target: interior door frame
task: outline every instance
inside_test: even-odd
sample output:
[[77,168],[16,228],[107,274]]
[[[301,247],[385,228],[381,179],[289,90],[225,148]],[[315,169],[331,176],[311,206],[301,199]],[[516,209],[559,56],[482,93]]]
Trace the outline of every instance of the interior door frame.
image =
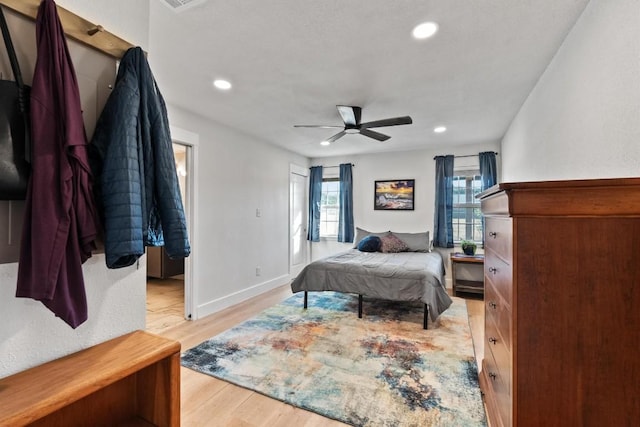
[[189,257],[185,258],[184,275],[184,318],[188,320],[197,320],[197,312],[194,308],[197,300],[197,289],[194,285],[197,281],[198,246],[197,233],[199,221],[198,220],[198,203],[196,195],[198,194],[198,165],[199,135],[181,128],[170,126],[170,130],[173,143],[186,146],[186,169],[187,175],[185,201],[185,216],[187,220],[187,228],[191,249],[191,253]]
[[[291,226],[292,220],[292,214],[291,214],[293,202],[293,195],[291,190],[292,178],[293,174],[304,177],[306,179],[307,185],[305,188],[305,205],[308,205],[308,179],[309,171],[308,167],[300,166],[296,164],[290,163],[289,182],[290,195],[289,196],[289,234],[289,274],[291,275],[293,268],[293,251],[291,242],[292,240]],[[305,264],[309,263],[310,255],[310,251],[309,242],[307,241],[305,235]]]

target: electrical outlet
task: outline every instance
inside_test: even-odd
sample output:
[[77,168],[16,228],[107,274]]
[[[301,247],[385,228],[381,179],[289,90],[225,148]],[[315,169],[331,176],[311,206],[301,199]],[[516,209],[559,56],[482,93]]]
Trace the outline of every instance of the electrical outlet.
[[261,217],[261,210],[262,209],[258,208],[256,210],[256,217]]
[[256,276],[261,276],[261,267],[257,266],[256,269]]

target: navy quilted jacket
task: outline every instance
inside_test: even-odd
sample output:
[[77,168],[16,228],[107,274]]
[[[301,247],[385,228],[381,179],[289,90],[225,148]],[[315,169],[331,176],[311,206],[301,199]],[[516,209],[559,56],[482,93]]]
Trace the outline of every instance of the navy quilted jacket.
[[182,258],[190,255],[190,250],[183,207],[180,194],[165,103],[157,86],[142,49],[136,47],[128,50],[121,60],[114,88],[99,118],[91,144],[92,169],[96,179],[95,191],[103,218],[106,261],[108,268],[119,268],[131,265],[144,253],[144,246],[164,246],[169,258]]

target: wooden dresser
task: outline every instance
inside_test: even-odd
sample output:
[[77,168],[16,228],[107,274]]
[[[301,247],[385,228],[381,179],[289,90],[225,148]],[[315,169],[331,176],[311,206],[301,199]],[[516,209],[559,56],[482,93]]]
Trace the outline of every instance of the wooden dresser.
[[497,185],[479,195],[483,213],[486,217],[485,236],[485,349],[480,380],[491,426],[633,426],[640,420],[640,280],[640,211],[640,178],[618,179],[508,183]]

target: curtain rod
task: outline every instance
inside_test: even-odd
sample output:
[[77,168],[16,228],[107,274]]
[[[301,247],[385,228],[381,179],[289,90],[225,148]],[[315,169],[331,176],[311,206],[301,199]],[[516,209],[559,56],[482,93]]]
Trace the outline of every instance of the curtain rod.
[[[472,155],[464,155],[454,156],[454,158],[461,158],[472,157],[476,157],[480,155],[478,154],[474,154]],[[500,154],[497,152],[496,152],[492,152],[496,155]],[[434,159],[435,160],[438,156],[435,156]]]
[[[327,168],[338,168],[341,166],[339,165],[325,166],[319,165],[326,169]],[[352,167],[355,167],[355,164],[351,164]]]

